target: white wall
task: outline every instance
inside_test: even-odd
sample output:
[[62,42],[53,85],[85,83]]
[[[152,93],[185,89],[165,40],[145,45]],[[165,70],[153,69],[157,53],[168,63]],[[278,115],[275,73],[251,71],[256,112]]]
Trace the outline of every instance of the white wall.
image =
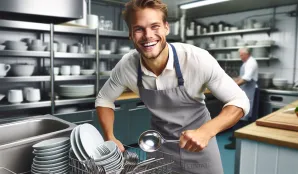
[[[250,34],[245,34],[242,39],[245,40],[254,40],[271,39],[275,41],[278,46],[277,48],[272,49],[271,55],[279,59],[278,61],[270,62],[270,66],[267,66],[266,62],[259,62],[260,72],[275,72],[275,78],[286,78],[289,83],[293,83],[294,66],[298,67],[298,60],[295,66],[294,63],[294,59],[297,59],[294,53],[294,49],[296,49],[294,43],[295,44],[296,21],[296,17],[290,17],[285,14],[276,14],[276,27],[278,31],[272,33],[269,37],[266,33]],[[244,12],[203,18],[201,19],[197,19],[198,22],[201,22],[207,25],[212,22],[218,23],[216,22],[222,21],[241,27],[243,20],[249,17],[260,21],[267,22],[272,18],[272,15],[265,15],[273,13],[273,8],[269,8],[271,9],[266,9]],[[296,9],[295,4],[290,6],[284,6],[276,8],[276,13],[288,12]],[[237,36],[228,36],[216,37],[215,41],[219,39],[223,39],[235,37],[241,40],[241,37],[236,35]],[[209,42],[212,40],[207,38],[198,40],[195,42]],[[296,77],[295,81],[298,81],[298,72],[297,67],[296,69]],[[262,16],[255,16],[257,15],[264,15]]]

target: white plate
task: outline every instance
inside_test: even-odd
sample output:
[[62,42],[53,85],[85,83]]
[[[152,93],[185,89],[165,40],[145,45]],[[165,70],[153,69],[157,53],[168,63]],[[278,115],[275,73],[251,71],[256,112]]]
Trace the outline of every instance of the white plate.
[[67,160],[57,163],[45,165],[35,164],[37,163],[33,162],[33,166],[36,168],[52,168],[64,165],[69,163],[69,162],[68,158]]
[[295,108],[290,108],[288,109],[283,111],[283,113],[294,114],[295,114]]
[[93,157],[91,158],[97,159],[101,157],[100,153],[97,151],[96,147],[103,143],[104,141],[103,137],[101,135],[97,129],[92,125],[87,123],[84,124],[80,126],[79,134],[82,145],[86,152],[88,156]]
[[35,164],[44,165],[48,165],[52,164],[59,163],[68,159],[68,156],[63,156],[65,157],[61,157],[56,159],[44,161],[36,160],[38,159],[34,158],[33,161]]
[[[69,164],[61,166],[59,168],[55,168],[55,171],[52,167],[51,172],[52,173],[54,174],[62,172],[69,170]],[[49,174],[48,170],[40,170],[38,167],[38,169],[32,166],[31,167],[31,171],[32,171],[39,174],[41,173],[42,174]]]
[[79,125],[75,132],[75,141],[77,146],[80,153],[83,157],[85,160],[90,159],[90,158],[86,152],[83,146],[82,145],[80,138],[80,132],[79,134],[80,128],[80,127]]
[[33,154],[40,156],[48,156],[55,155],[60,153],[67,152],[65,151],[69,152],[70,146],[67,146],[61,149],[56,150],[47,152],[40,152],[36,150],[33,151]]
[[69,137],[58,137],[60,138],[55,138],[42,141],[34,145],[33,146],[34,149],[40,150],[47,149],[63,145],[69,143]]
[[47,156],[35,156],[35,159],[39,161],[45,161],[52,160],[66,156],[70,155],[69,154],[69,152],[62,152],[64,153],[55,154],[57,155]]
[[38,153],[45,153],[53,151],[62,149],[68,146],[70,146],[70,143],[69,143],[59,146],[47,149],[42,150],[38,150],[36,148],[34,151]]
[[70,137],[71,144],[72,150],[77,158],[78,160],[83,161],[84,161],[84,159],[82,155],[80,153],[77,146],[75,138],[75,133],[78,128],[78,126],[76,126],[72,131]]

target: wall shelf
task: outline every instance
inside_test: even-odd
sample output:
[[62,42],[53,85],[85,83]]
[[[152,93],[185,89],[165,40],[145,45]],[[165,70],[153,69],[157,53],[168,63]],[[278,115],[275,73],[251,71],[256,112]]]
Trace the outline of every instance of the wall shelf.
[[96,78],[96,76],[94,75],[79,75],[73,76],[71,75],[67,76],[57,75],[59,76],[55,76],[55,81],[68,81],[83,80],[95,80]]
[[99,58],[100,57],[102,59],[121,59],[122,58],[124,54],[100,54]]
[[[239,58],[235,59],[215,59],[219,62],[236,62],[243,61]],[[265,58],[255,58],[255,60],[260,61],[264,61],[277,60],[277,58],[267,57],[263,57]]]
[[5,77],[1,78],[1,82],[33,82],[46,81],[50,81],[50,76],[26,76],[22,77]]
[[[238,46],[236,47],[224,47],[216,48],[206,49],[209,51],[220,51],[233,50],[237,50],[241,48],[242,48],[242,46]],[[266,48],[275,47],[275,45],[254,45],[252,46],[246,46],[244,47],[251,48]]]
[[40,101],[38,102],[24,102],[17,104],[10,104],[7,102],[4,104],[0,104],[0,111],[9,111],[13,110],[28,109],[34,108],[49,107],[51,106],[51,101]]
[[55,58],[69,58],[74,59],[72,58],[87,59],[95,59],[96,57],[96,55],[95,54],[91,54],[75,53],[69,53],[59,52],[55,52],[54,55]]
[[88,97],[86,98],[67,99],[63,99],[55,100],[55,105],[58,106],[67,105],[78,104],[93,103],[95,102],[95,97]]
[[1,50],[0,52],[0,56],[18,57],[32,57],[49,58],[50,56],[50,52],[42,51],[26,51],[10,50]]

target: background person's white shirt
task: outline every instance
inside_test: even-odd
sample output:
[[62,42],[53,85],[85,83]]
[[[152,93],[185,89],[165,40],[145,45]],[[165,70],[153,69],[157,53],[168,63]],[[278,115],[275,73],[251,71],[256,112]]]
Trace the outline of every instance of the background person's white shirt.
[[[199,102],[204,103],[205,96],[204,93],[206,87],[211,91],[214,96],[223,102],[226,103],[225,106],[230,105],[234,105],[243,109],[246,115],[249,111],[249,101],[246,95],[239,87],[224,71],[213,57],[205,50],[199,48],[192,45],[180,43],[172,43],[176,49],[182,74],[185,82],[184,83],[185,88],[189,95]],[[96,108],[98,106],[115,109],[114,101],[119,97],[126,88],[131,89],[134,93],[139,94],[139,91],[137,85],[137,68],[140,62],[140,54],[135,50],[133,50],[126,54],[125,54],[112,71],[111,75],[98,94],[95,104]],[[168,45],[169,49],[169,58],[166,66],[162,73],[158,77],[153,73],[148,70],[141,64],[141,68],[143,72],[143,76],[142,76],[144,88],[151,89],[161,90],[174,88],[178,86],[177,77],[173,63],[174,61],[172,49],[170,45]]]
[[256,60],[251,56],[250,56],[246,62],[244,62],[240,69],[240,76],[243,80],[248,81],[254,80],[256,83],[258,80],[258,64]]

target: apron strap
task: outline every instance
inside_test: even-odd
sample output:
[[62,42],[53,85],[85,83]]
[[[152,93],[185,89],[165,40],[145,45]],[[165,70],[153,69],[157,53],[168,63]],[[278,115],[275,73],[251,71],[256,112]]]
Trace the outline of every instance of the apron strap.
[[[177,54],[175,47],[171,44],[170,45],[173,51],[174,61],[174,65],[176,73],[178,80],[178,86],[184,86],[184,81],[181,71],[179,62]],[[138,74],[137,81],[137,86],[139,87],[143,87],[142,78],[142,73],[143,75],[141,68],[141,63],[139,60],[138,71],[137,76]]]

